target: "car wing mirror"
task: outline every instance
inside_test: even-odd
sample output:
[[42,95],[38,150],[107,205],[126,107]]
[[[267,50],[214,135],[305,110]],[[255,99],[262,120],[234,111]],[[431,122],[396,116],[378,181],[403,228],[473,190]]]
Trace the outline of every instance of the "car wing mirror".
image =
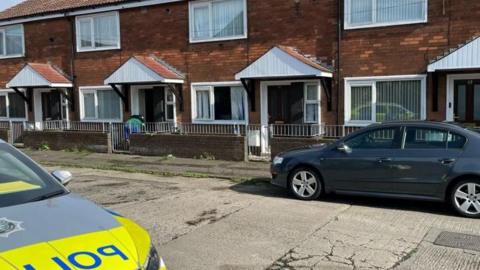
[[57,170],[51,173],[51,175],[56,179],[63,185],[66,186],[70,183],[73,178],[73,175],[68,171]]
[[352,149],[347,145],[343,143],[342,143],[338,145],[337,148],[338,151],[348,154],[352,153]]

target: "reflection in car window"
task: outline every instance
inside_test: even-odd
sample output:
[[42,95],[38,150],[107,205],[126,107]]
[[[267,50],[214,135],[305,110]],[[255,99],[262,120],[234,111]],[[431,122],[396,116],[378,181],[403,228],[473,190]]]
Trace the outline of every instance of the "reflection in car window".
[[383,129],[379,129],[363,133],[353,138],[346,141],[345,144],[353,149],[388,149],[399,148],[398,138],[399,132],[399,128],[387,128]]
[[449,133],[448,138],[448,149],[462,149],[464,146],[466,142],[466,138],[463,136],[453,133]]
[[423,128],[414,128],[410,127],[407,128],[405,144],[405,149],[446,149],[447,136],[449,134],[445,131],[435,129]]

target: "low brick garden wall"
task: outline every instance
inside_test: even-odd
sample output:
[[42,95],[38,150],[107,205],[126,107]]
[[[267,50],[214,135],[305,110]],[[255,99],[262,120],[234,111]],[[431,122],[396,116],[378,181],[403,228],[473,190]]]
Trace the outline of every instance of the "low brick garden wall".
[[328,143],[334,141],[320,138],[295,138],[279,137],[275,137],[270,139],[271,141],[271,152],[272,158],[276,156],[278,154],[285,151],[305,146],[324,143]]
[[172,155],[176,157],[185,158],[200,158],[235,161],[244,161],[246,158],[246,146],[245,137],[237,136],[222,136],[210,135],[206,136],[198,135],[172,135],[168,134],[162,135],[135,134],[131,136],[130,145],[130,152],[137,155],[160,156]]
[[40,149],[43,147],[47,147],[51,150],[86,150],[94,152],[103,153],[112,152],[109,148],[110,142],[109,135],[105,133],[97,132],[49,131],[25,131],[23,139],[24,145],[25,147],[35,149]]

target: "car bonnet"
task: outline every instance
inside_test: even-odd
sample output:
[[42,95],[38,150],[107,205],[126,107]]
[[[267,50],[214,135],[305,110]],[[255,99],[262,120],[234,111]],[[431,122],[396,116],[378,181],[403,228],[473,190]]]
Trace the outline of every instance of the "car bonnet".
[[41,270],[39,269],[58,270],[91,269],[110,269],[114,266],[123,269],[139,269],[138,257],[135,245],[127,230],[117,220],[114,216],[91,202],[73,194],[67,195],[47,200],[8,207],[0,208],[0,269]]

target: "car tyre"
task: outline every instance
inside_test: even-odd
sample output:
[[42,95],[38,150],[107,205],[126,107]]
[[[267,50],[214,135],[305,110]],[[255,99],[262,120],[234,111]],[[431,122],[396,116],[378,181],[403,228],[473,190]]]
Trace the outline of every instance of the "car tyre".
[[450,195],[451,204],[456,211],[461,215],[465,217],[474,218],[480,218],[480,180],[476,179],[470,179],[461,181],[454,186]]
[[306,167],[296,168],[290,175],[289,180],[289,188],[295,197],[302,200],[314,200],[319,198],[323,191],[323,184],[318,173],[314,170],[310,168]]

